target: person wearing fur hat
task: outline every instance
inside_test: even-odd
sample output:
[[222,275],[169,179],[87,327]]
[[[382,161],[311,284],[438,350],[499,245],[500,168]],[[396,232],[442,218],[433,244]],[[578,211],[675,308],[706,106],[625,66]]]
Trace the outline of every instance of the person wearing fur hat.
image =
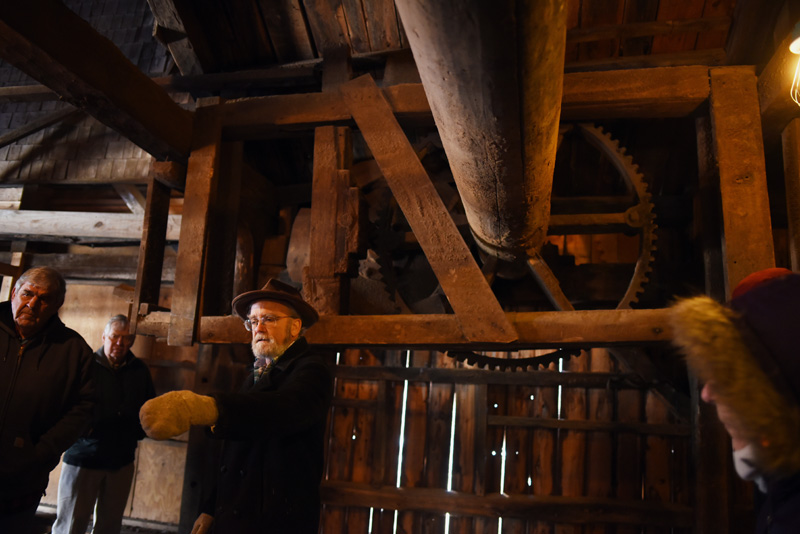
[[198,395],[190,391],[173,391],[152,399],[141,407],[140,420],[147,434],[154,439],[165,439],[184,433],[193,425],[210,426],[210,436],[224,440],[216,485],[194,525],[192,534],[205,534],[213,524],[215,534],[252,533],[258,532],[310,534],[318,531],[320,511],[319,485],[322,479],[325,424],[333,393],[333,381],[329,363],[323,354],[310,348],[301,333],[317,321],[319,315],[292,286],[272,278],[262,289],[241,294],[232,301],[233,312],[242,319],[245,327],[252,335],[251,346],[255,359],[254,372],[238,393],[219,393],[212,396]]
[[737,285],[728,304],[724,305],[704,296],[681,300],[672,307],[670,314],[675,344],[685,353],[688,367],[704,385],[701,394],[703,401],[716,405],[718,417],[731,437],[736,472],[744,479],[753,480],[766,496],[757,521],[757,532],[776,534],[800,532],[800,348],[800,275],[783,268],[771,268],[751,274]]

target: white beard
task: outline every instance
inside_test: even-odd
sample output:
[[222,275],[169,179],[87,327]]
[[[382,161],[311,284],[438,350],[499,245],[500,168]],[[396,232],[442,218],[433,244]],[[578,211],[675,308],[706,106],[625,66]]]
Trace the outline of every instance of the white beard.
[[256,340],[254,339],[251,343],[251,348],[254,356],[266,358],[276,359],[282,355],[291,345],[294,342],[292,341],[287,344],[281,345],[276,344],[273,338],[265,336]]

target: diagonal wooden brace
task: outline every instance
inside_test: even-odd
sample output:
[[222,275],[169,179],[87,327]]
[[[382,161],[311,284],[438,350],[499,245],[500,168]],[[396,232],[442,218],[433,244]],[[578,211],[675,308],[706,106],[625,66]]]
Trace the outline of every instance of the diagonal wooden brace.
[[397,201],[416,236],[458,319],[465,337],[471,341],[513,342],[518,337],[460,234],[414,150],[401,128],[389,104],[371,76],[364,75],[342,85],[340,89],[343,99],[372,152]]

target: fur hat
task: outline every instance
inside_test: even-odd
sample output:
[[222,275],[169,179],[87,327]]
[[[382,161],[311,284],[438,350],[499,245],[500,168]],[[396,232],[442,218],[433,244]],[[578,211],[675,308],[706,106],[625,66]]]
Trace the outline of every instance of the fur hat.
[[686,354],[688,367],[703,382],[713,381],[718,402],[725,404],[737,415],[739,433],[757,449],[757,461],[764,473],[776,476],[800,472],[800,347],[800,275],[784,270],[759,271],[744,279],[734,291],[735,296],[726,307],[706,296],[680,300],[671,309],[670,317],[674,335],[673,341]]
[[261,300],[277,301],[293,308],[301,318],[303,327],[307,328],[314,324],[319,318],[317,311],[305,301],[297,289],[276,279],[270,279],[262,289],[242,293],[233,299],[232,306],[234,313],[242,319],[246,320],[252,303]]

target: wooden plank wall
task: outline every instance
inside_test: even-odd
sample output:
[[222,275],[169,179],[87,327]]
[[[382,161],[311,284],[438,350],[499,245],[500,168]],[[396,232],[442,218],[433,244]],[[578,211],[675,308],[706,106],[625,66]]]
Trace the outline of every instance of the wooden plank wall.
[[[395,377],[381,378],[381,367],[391,373],[408,365],[412,378],[434,369],[475,369],[435,351],[383,351],[349,350],[341,353],[334,406],[331,413],[325,485],[347,490],[359,487],[359,496],[323,506],[323,533],[467,533],[471,532],[604,534],[638,532],[690,532],[674,526],[648,522],[640,515],[641,524],[594,522],[584,514],[564,515],[561,521],[537,521],[535,511],[528,517],[499,518],[488,508],[479,514],[446,515],[447,505],[435,512],[436,504],[415,502],[414,490],[429,489],[432,503],[445,498],[448,489],[470,495],[594,497],[630,503],[659,502],[689,506],[689,436],[684,421],[676,421],[659,397],[644,390],[613,387],[598,388],[538,387],[531,385],[501,383],[509,372],[477,370],[468,383],[456,383],[452,378],[399,380]],[[619,373],[617,362],[604,349],[593,349],[563,364],[565,369],[601,373]],[[646,430],[567,430],[568,422],[586,421],[664,424],[650,436]],[[370,508],[369,502],[388,502],[381,494],[398,487],[410,491],[392,494],[399,512],[390,506]],[[375,372],[367,379],[354,379],[352,368],[368,366]],[[554,419],[565,424],[546,428],[536,424],[534,418]],[[454,402],[456,406],[455,437],[450,440]],[[559,373],[555,366],[528,374]],[[533,356],[533,350],[519,356]]]

